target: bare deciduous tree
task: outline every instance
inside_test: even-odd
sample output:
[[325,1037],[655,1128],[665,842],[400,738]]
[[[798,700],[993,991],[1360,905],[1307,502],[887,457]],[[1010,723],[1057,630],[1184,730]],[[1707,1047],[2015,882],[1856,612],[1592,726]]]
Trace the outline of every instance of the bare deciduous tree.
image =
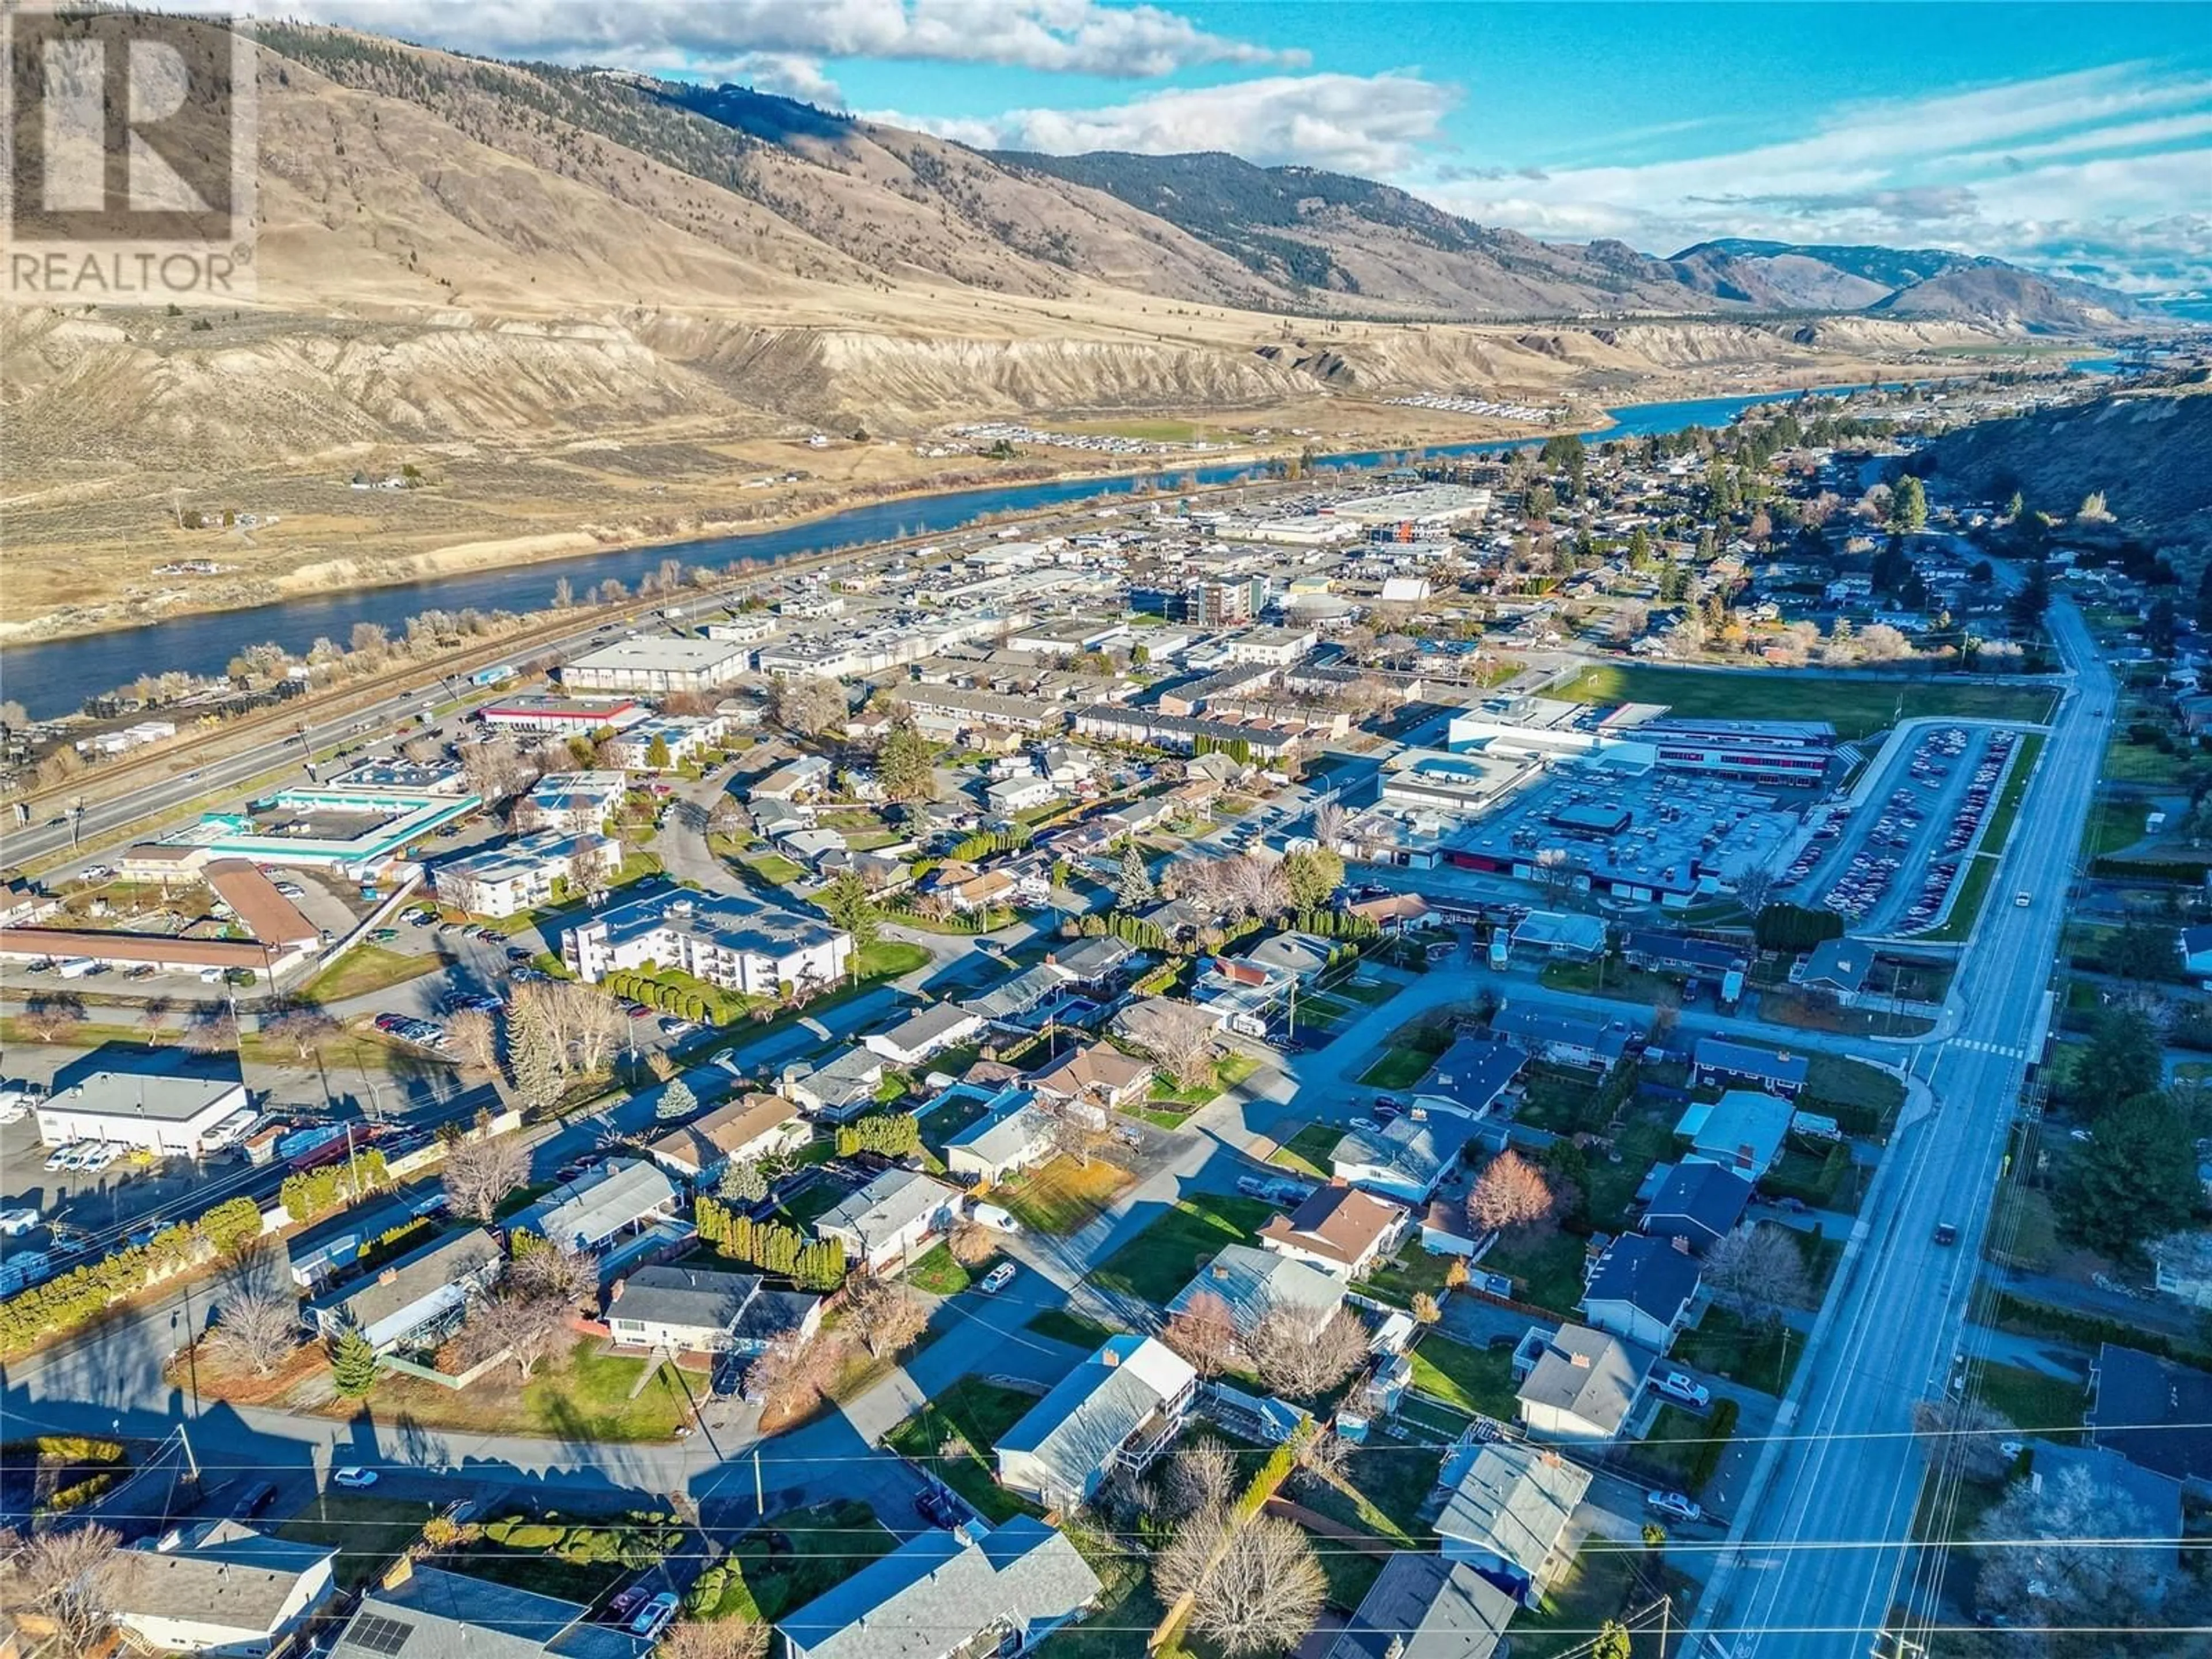
[[1091,1115],[1087,1109],[1065,1106],[1052,1114],[1051,1128],[1053,1144],[1059,1152],[1071,1158],[1079,1168],[1087,1169],[1093,1158],[1112,1144],[1112,1135],[1103,1121]]
[[571,1311],[596,1298],[599,1284],[598,1264],[580,1251],[562,1248],[549,1242],[541,1246],[519,1251],[505,1273],[509,1289],[526,1296],[555,1301]]
[[811,1340],[793,1331],[775,1339],[745,1370],[744,1382],[745,1395],[762,1401],[769,1414],[792,1416],[808,1409],[829,1383],[836,1370],[837,1344],[820,1338]]
[[74,1033],[88,1018],[82,1000],[73,994],[41,993],[28,999],[22,1022],[37,1041],[46,1043],[58,1042]]
[[343,1029],[339,1022],[321,1010],[309,1006],[295,1006],[262,1022],[261,1033],[292,1049],[297,1058],[303,1061],[315,1058]]
[[654,1650],[654,1659],[764,1659],[769,1644],[769,1626],[742,1616],[707,1620],[687,1620],[672,1626],[661,1638]]
[[301,1332],[299,1304],[292,1295],[276,1289],[250,1286],[226,1293],[218,1304],[216,1322],[204,1340],[209,1351],[224,1360],[251,1370],[258,1378],[272,1376],[301,1346]]
[[1237,1469],[1234,1454],[1223,1442],[1210,1437],[1188,1441],[1176,1447],[1170,1454],[1161,1482],[1162,1495],[1174,1518],[1183,1519],[1224,1511],[1237,1487]]
[[183,1036],[185,1047],[195,1053],[208,1054],[236,1052],[240,1042],[237,1021],[227,1007],[209,1005],[197,1010],[185,1026]]
[[1715,1243],[1707,1255],[1702,1279],[1717,1302],[1754,1326],[1771,1328],[1782,1323],[1786,1310],[1810,1305],[1812,1298],[1802,1254],[1789,1230],[1748,1220]]
[[18,1547],[0,1551],[0,1557],[12,1556],[12,1569],[26,1604],[51,1620],[65,1653],[89,1653],[110,1624],[121,1539],[112,1528],[97,1524],[56,1529],[20,1540],[1,1534]]
[[1743,871],[1734,879],[1736,898],[1746,912],[1754,916],[1771,901],[1777,882],[1771,872],[1762,866]]
[[1275,1391],[1293,1398],[1309,1398],[1322,1394],[1356,1371],[1367,1358],[1368,1333],[1356,1315],[1340,1306],[1316,1328],[1306,1316],[1279,1306],[1261,1316],[1246,1336],[1243,1346],[1256,1369]]
[[776,720],[788,730],[809,737],[817,737],[844,720],[848,710],[844,689],[833,680],[820,678],[793,676],[778,681],[772,704]]
[[1294,1454],[1295,1480],[1306,1487],[1341,1486],[1349,1468],[1352,1443],[1334,1432],[1310,1433],[1299,1442]]
[[1239,1352],[1238,1334],[1227,1304],[1218,1295],[1206,1291],[1193,1297],[1188,1304],[1169,1319],[1162,1333],[1163,1340],[1204,1376],[1218,1376],[1233,1364]]
[[1972,1479],[1987,1481],[1999,1480],[2009,1471],[2013,1460],[2002,1450],[2002,1441],[2017,1431],[2011,1419],[1978,1401],[1947,1398],[1916,1401],[1912,1413],[1914,1431],[1929,1443],[1929,1460],[1939,1467],[1948,1459]]
[[528,1179],[530,1152],[519,1136],[509,1134],[455,1143],[447,1149],[441,1184],[456,1213],[487,1224],[494,1218],[500,1203]]
[[1534,1225],[1551,1216],[1554,1197],[1540,1170],[1510,1148],[1493,1158],[1474,1182],[1467,1200],[1468,1218],[1479,1235]]
[[[2175,1582],[2157,1555],[2132,1541],[2154,1535],[2156,1528],[2140,1503],[2122,1491],[2099,1484],[2087,1468],[2076,1464],[2040,1481],[2015,1481],[2005,1498],[1984,1516],[1977,1536],[2003,1546],[1984,1551],[1975,1593],[1982,1607],[2014,1617],[2027,1607],[2039,1625],[2102,1627],[2115,1631],[2158,1626]],[[2097,1650],[2115,1650],[2108,1637]]]
[[1297,1645],[1312,1627],[1326,1592],[1326,1579],[1304,1532],[1289,1521],[1261,1515],[1240,1522],[1225,1516],[1202,1517],[1186,1523],[1155,1557],[1155,1577],[1164,1598],[1172,1602],[1188,1595],[1193,1598],[1189,1624],[1231,1655],[1285,1651]]
[[1351,820],[1349,814],[1340,804],[1332,801],[1316,809],[1312,816],[1314,838],[1321,846],[1340,854],[1344,851]]
[[475,1362],[503,1356],[515,1364],[519,1380],[527,1382],[538,1363],[568,1325],[571,1310],[567,1304],[549,1297],[528,1293],[514,1287],[503,1287],[472,1304],[461,1334],[465,1351]]
[[496,1068],[498,1059],[497,1030],[489,1014],[481,1009],[463,1009],[448,1017],[447,1032],[464,1066],[488,1072]]
[[1212,1074],[1216,1041],[1213,1021],[1195,1008],[1183,1010],[1161,1006],[1146,1024],[1138,1044],[1144,1053],[1165,1070],[1180,1087],[1195,1087]]
[[872,1357],[881,1358],[903,1351],[920,1337],[927,1324],[927,1313],[918,1297],[904,1287],[869,1274],[855,1274],[848,1283],[846,1310],[849,1324],[860,1336]]

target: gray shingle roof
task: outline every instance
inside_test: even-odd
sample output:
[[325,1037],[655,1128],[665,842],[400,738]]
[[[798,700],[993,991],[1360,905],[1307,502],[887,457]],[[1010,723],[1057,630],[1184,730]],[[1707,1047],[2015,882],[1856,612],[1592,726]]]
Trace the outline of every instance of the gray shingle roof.
[[1528,1444],[1493,1442],[1483,1445],[1455,1486],[1436,1524],[1438,1534],[1494,1553],[1536,1580],[1560,1533],[1592,1482],[1592,1474],[1551,1450]]
[[1618,1431],[1635,1403],[1649,1366],[1649,1355],[1607,1334],[1568,1322],[1547,1342],[1544,1352],[1516,1393],[1520,1401],[1569,1412],[1609,1433]]
[[678,1196],[666,1174],[650,1162],[614,1163],[562,1188],[519,1213],[510,1224],[510,1231],[532,1231],[562,1248],[573,1248],[580,1240],[584,1249],[594,1249],[623,1228],[655,1212],[673,1208]]
[[119,1615],[146,1614],[171,1619],[198,1620],[243,1631],[266,1632],[273,1628],[303,1575],[337,1553],[335,1548],[279,1540],[231,1522],[216,1522],[200,1540],[172,1550],[129,1549],[119,1552],[107,1604]]
[[1062,1620],[1100,1594],[1100,1582],[1070,1542],[1056,1530],[1025,1516],[988,1531],[976,1522],[969,1529],[984,1534],[972,1542],[950,1531],[928,1530],[866,1566],[836,1588],[777,1623],[793,1651],[811,1659],[941,1659],[1001,1620],[1020,1633]]
[[1389,1659],[1394,1650],[1400,1659],[1489,1659],[1520,1604],[1466,1565],[1449,1563],[1436,1554],[1404,1550],[1393,1554],[1328,1651],[1326,1659]]
[[999,1453],[1030,1454],[1049,1468],[1061,1491],[1080,1492],[1088,1490],[1088,1479],[1163,1405],[1190,1386],[1196,1374],[1188,1363],[1158,1340],[1121,1334],[1110,1339],[1059,1383],[995,1443]]

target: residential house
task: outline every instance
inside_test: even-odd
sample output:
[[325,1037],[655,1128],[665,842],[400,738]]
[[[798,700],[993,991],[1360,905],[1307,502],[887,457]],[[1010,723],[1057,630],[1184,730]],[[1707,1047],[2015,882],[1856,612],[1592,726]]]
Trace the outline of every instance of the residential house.
[[1431,908],[1426,899],[1414,893],[1392,893],[1351,902],[1343,907],[1349,914],[1375,922],[1386,935],[1397,935],[1425,922]]
[[852,955],[851,935],[820,919],[736,893],[708,895],[672,886],[599,913],[562,931],[562,955],[578,978],[595,983],[617,969],[676,968],[715,985],[751,995],[775,996],[793,987],[822,988],[843,979]]
[[1436,1522],[1442,1560],[1464,1565],[1522,1605],[1534,1606],[1571,1564],[1575,1552],[1567,1537],[1573,1516],[1594,1476],[1551,1448],[1492,1440],[1475,1442],[1446,1462],[1451,1493]]
[[2122,1455],[2135,1464],[2179,1481],[2201,1496],[2212,1487],[2212,1373],[2108,1341],[2101,1345],[2089,1376],[2090,1407],[2084,1417],[2094,1444]]
[[2184,971],[2192,979],[2201,980],[2212,976],[2212,926],[2198,925],[2179,930],[2179,946]]
[[1048,959],[1053,965],[1071,977],[1072,988],[1093,994],[1109,993],[1119,988],[1128,963],[1136,953],[1130,945],[1109,934],[1058,945]]
[[1730,1090],[1713,1103],[1694,1103],[1684,1111],[1674,1133],[1692,1143],[1684,1159],[1718,1164],[1755,1183],[1771,1169],[1784,1145],[1794,1111],[1790,1101],[1774,1096],[1746,1090]]
[[787,1659],[971,1659],[1029,1653],[1051,1632],[1079,1618],[1101,1595],[1101,1583],[1071,1542],[1056,1529],[1024,1515],[991,1528],[977,1520],[955,1530],[927,1529],[861,1569],[822,1596],[776,1621]]
[[854,1043],[817,1062],[794,1061],[786,1066],[778,1082],[781,1092],[815,1115],[834,1122],[845,1122],[878,1105],[887,1068],[881,1054]]
[[936,1054],[979,1037],[986,1027],[982,1017],[955,1003],[944,1002],[921,1008],[884,1030],[870,1034],[861,1039],[862,1045],[901,1068],[914,1068]]
[[1240,1338],[1249,1338],[1268,1315],[1281,1312],[1316,1332],[1341,1307],[1346,1292],[1345,1280],[1289,1256],[1241,1243],[1225,1246],[1165,1307],[1170,1318],[1213,1301],[1226,1308]]
[[166,1654],[211,1653],[234,1659],[252,1659],[280,1650],[319,1612],[332,1594],[335,1547],[281,1540],[228,1520],[188,1524],[180,1536],[116,1552],[102,1591],[104,1604],[129,1644],[140,1651]]
[[730,1164],[753,1162],[791,1152],[811,1140],[812,1130],[793,1102],[775,1094],[748,1093],[721,1104],[646,1144],[645,1151],[656,1164],[695,1189],[714,1181]]
[[1607,935],[1604,919],[1592,915],[1531,910],[1514,927],[1510,940],[1515,950],[1540,951],[1565,960],[1592,962],[1605,952]]
[[649,1645],[618,1629],[592,1620],[592,1606],[510,1587],[499,1581],[414,1565],[404,1557],[382,1583],[365,1591],[331,1650],[330,1659],[443,1659],[444,1656],[475,1656],[481,1659],[643,1659]]
[[1340,1179],[1334,1179],[1314,1192],[1291,1212],[1272,1217],[1258,1235],[1262,1248],[1340,1277],[1358,1279],[1391,1255],[1406,1236],[1413,1214],[1404,1205],[1370,1194]]
[[842,1241],[850,1265],[877,1274],[897,1270],[924,1251],[932,1237],[949,1230],[959,1214],[962,1195],[957,1188],[918,1171],[893,1168],[877,1176],[816,1220],[817,1237]]
[[986,785],[984,793],[987,807],[993,812],[1009,817],[1033,808],[1047,805],[1061,798],[1060,787],[1044,776],[1031,774],[1002,778]]
[[1277,976],[1294,979],[1303,989],[1310,986],[1329,965],[1336,947],[1330,940],[1314,934],[1288,931],[1269,938],[1249,948],[1235,959]]
[[1464,1035],[1457,1037],[1413,1091],[1414,1101],[1429,1109],[1455,1112],[1471,1119],[1482,1119],[1492,1114],[1528,1061],[1528,1053],[1515,1042]]
[[1636,1031],[1626,1020],[1611,1020],[1528,1005],[1508,1004],[1498,1009],[1491,1025],[1494,1035],[1512,1040],[1536,1057],[1552,1063],[1608,1073],[1627,1052]]
[[626,775],[618,769],[549,774],[543,777],[514,806],[514,825],[519,833],[555,832],[574,836],[599,835],[621,804],[629,785]]
[[1462,1158],[1472,1131],[1472,1122],[1452,1113],[1432,1113],[1419,1118],[1407,1112],[1374,1129],[1352,1129],[1340,1138],[1330,1154],[1332,1176],[1412,1206],[1425,1206],[1445,1173]]
[[1700,1286],[1700,1271],[1686,1244],[1631,1232],[1614,1238],[1595,1264],[1578,1308],[1589,1325],[1638,1346],[1667,1353],[1679,1331],[1690,1322]]
[[745,793],[750,800],[795,804],[821,793],[830,786],[834,766],[825,756],[802,754],[747,786]]
[[1058,1151],[1054,1118],[1026,1088],[1006,1087],[994,1092],[962,1082],[938,1097],[939,1102],[961,1095],[981,1097],[981,1114],[947,1139],[943,1157],[949,1173],[972,1176],[980,1182],[995,1182],[1049,1161]]
[[1519,1416],[1528,1432],[1539,1437],[1567,1441],[1606,1441],[1621,1434],[1640,1400],[1653,1356],[1632,1348],[1613,1334],[1568,1322],[1549,1334],[1534,1327],[1516,1352],[1514,1364],[1521,1380],[1516,1389]]
[[[713,750],[720,744],[730,723],[721,716],[660,716],[630,728],[611,741],[611,758],[627,769],[643,771],[674,767]],[[652,757],[655,741],[665,744],[666,758],[663,768],[655,768]]]
[[1776,1051],[1709,1036],[1697,1041],[1692,1052],[1693,1081],[1698,1085],[1747,1084],[1772,1094],[1794,1097],[1804,1089],[1810,1068],[1808,1055]]
[[1031,1030],[1042,1025],[1063,1000],[1073,977],[1055,963],[1047,962],[1017,974],[999,986],[963,1002],[960,1006],[988,1024],[1018,1031]]
[[628,1346],[698,1353],[758,1354],[779,1338],[793,1334],[810,1340],[819,1328],[822,1300],[815,1295],[765,1288],[760,1275],[674,1265],[644,1267],[612,1284],[606,1309],[606,1322],[615,1342]]
[[2212,1233],[2199,1231],[2178,1233],[2151,1242],[2146,1248],[2154,1265],[2154,1287],[2157,1291],[2201,1309],[2212,1308]]
[[1864,942],[1844,936],[1820,941],[1799,965],[1793,976],[1801,988],[1828,994],[1846,1001],[1863,993],[1874,960],[1874,948]]
[[1654,1237],[1683,1241],[1700,1254],[1735,1228],[1751,1202],[1753,1184],[1728,1166],[1693,1158],[1671,1166],[1662,1179],[1641,1219],[1642,1231]]
[[606,878],[621,866],[620,847],[612,840],[595,833],[573,834],[559,830],[543,830],[440,865],[432,878],[441,906],[470,915],[496,918],[513,916],[556,901],[557,883],[584,889]]
[[1179,1434],[1192,1410],[1198,1389],[1198,1376],[1188,1362],[1158,1339],[1125,1334],[1112,1336],[995,1441],[999,1483],[1009,1490],[1048,1508],[1066,1508],[1090,1499],[1106,1479],[1119,1469],[1139,1475]]
[[652,1162],[611,1160],[563,1185],[518,1213],[507,1224],[508,1233],[532,1232],[559,1248],[598,1255],[619,1239],[676,1215],[681,1199],[665,1171]]
[[1174,998],[1157,995],[1139,998],[1126,1004],[1114,1017],[1110,1026],[1115,1035],[1140,1048],[1146,1048],[1168,1033],[1182,1030],[1187,1023],[1197,1019],[1217,1031],[1226,1023],[1226,1012]]
[[469,1298],[488,1288],[497,1277],[503,1261],[498,1241],[478,1227],[436,1239],[403,1255],[367,1277],[312,1301],[302,1310],[303,1318],[325,1340],[335,1342],[348,1330],[358,1330],[380,1355],[401,1349],[434,1348],[460,1325]]
[[1103,1124],[1109,1113],[1136,1108],[1146,1101],[1157,1071],[1151,1060],[1125,1054],[1107,1043],[1089,1043],[1077,1048],[1061,1060],[1029,1079],[1029,1085],[1041,1101],[1061,1109],[1074,1109],[1095,1123]]
[[1658,930],[1632,930],[1624,938],[1622,953],[1628,964],[1644,971],[1723,981],[1730,972],[1741,973],[1749,966],[1741,945]]
[[1423,1551],[1394,1551],[1353,1613],[1326,1650],[1324,1659],[1489,1659],[1499,1649],[1507,1626],[1521,1604],[1471,1568]]

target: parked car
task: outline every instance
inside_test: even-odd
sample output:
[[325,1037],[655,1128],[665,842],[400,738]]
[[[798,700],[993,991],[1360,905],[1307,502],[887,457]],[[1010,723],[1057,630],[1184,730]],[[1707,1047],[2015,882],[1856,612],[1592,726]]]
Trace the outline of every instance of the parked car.
[[1711,1405],[1711,1389],[1684,1371],[1675,1370],[1659,1374],[1654,1380],[1653,1386],[1660,1393],[1672,1399],[1703,1410]]
[[663,1591],[653,1596],[633,1618],[629,1627],[631,1634],[641,1638],[656,1638],[674,1618],[679,1607],[679,1598],[672,1591]]
[[77,1156],[77,1146],[73,1143],[58,1148],[50,1154],[44,1162],[44,1170],[48,1172],[58,1172],[75,1168]]
[[1705,1518],[1702,1507],[1685,1493],[1670,1491],[1652,1491],[1646,1493],[1646,1507],[1678,1522],[1694,1522]]
[[981,1282],[980,1288],[984,1294],[995,1294],[1012,1280],[1016,1272],[1015,1264],[1009,1262],[1002,1262],[989,1272]]
[[380,1477],[374,1470],[359,1466],[345,1466],[334,1469],[330,1480],[333,1486],[348,1490],[363,1490],[374,1486]]
[[276,1496],[276,1487],[272,1482],[260,1481],[249,1484],[240,1494],[231,1506],[230,1519],[242,1521],[258,1516],[269,1507]]
[[33,1230],[40,1223],[41,1212],[35,1205],[0,1209],[0,1237],[20,1237]]
[[974,1206],[971,1212],[974,1219],[980,1224],[993,1231],[1009,1235],[1021,1231],[1020,1222],[1012,1213],[996,1206],[979,1202]]

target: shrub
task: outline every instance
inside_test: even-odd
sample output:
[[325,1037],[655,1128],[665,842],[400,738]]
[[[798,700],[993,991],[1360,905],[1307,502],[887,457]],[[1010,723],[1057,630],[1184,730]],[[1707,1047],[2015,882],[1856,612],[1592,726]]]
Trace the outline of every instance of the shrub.
[[1740,1417],[1739,1405],[1733,1398],[1723,1398],[1716,1404],[1707,1422],[1707,1435],[1698,1447],[1688,1473],[1692,1492],[1699,1492],[1714,1476]]

